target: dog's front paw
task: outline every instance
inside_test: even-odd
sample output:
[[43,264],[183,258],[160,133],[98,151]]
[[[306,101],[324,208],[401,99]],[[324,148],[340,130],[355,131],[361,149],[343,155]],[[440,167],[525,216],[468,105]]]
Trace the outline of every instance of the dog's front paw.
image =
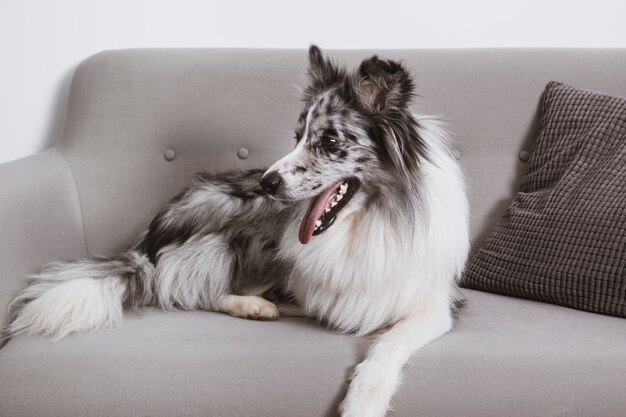
[[340,404],[339,413],[340,417],[383,417],[385,414],[376,414],[364,404],[360,404],[345,400]]
[[393,388],[393,383],[385,380],[384,373],[380,374],[369,363],[365,362],[357,366],[346,396],[340,405],[339,410],[340,417],[384,417],[387,411],[388,406]]
[[356,396],[347,396],[340,405],[339,410],[340,417],[384,417],[386,413],[386,405],[382,407],[374,401],[373,401],[365,396],[354,395]]

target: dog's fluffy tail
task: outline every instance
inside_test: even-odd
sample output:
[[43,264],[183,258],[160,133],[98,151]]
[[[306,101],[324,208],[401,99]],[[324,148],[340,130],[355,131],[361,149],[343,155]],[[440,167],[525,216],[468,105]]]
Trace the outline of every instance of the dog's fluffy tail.
[[32,334],[40,334],[59,340],[72,333],[88,332],[104,327],[111,327],[117,324],[122,318],[124,310],[143,305],[152,304],[154,297],[154,266],[145,255],[135,251],[130,251],[115,257],[94,257],[78,261],[54,263],[47,266],[40,272],[28,277],[28,286],[15,297],[9,305],[9,324],[5,331],[5,339],[23,333]]

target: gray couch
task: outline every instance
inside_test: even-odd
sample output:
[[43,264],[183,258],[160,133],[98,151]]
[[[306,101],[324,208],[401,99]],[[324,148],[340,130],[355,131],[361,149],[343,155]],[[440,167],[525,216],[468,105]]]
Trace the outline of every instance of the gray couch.
[[[300,110],[297,85],[304,81],[305,50],[126,50],[99,53],[80,64],[73,79],[64,129],[55,147],[28,158],[0,165],[0,320],[5,321],[4,307],[23,284],[21,278],[47,262],[120,251],[141,231],[163,203],[197,170],[264,167],[291,149],[292,128]],[[0,416],[275,416],[332,416],[345,389],[345,379],[365,351],[368,339],[339,335],[305,319],[289,318],[273,322],[254,322],[208,312],[162,312],[150,309],[129,316],[119,328],[68,338],[55,344],[41,337],[16,337],[0,350]],[[419,351],[407,367],[403,384],[394,401],[395,416],[626,416],[626,320],[535,302],[466,290],[467,304],[452,332]],[[514,194],[535,134],[539,99],[546,82],[554,80],[626,96],[626,50],[426,50],[378,51],[380,55],[403,59],[415,74],[420,96],[414,107],[423,112],[445,116],[456,137],[461,161],[468,177],[472,210],[472,244],[477,248]],[[339,61],[354,65],[369,51],[329,51]]]

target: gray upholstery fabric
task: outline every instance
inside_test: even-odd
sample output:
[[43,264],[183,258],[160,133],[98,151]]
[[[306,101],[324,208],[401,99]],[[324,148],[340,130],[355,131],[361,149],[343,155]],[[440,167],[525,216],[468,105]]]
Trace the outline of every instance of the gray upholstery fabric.
[[[20,286],[19,278],[47,261],[83,256],[86,248],[94,255],[123,249],[192,173],[201,169],[250,168],[270,164],[292,146],[292,129],[300,109],[297,86],[304,78],[305,50],[134,50],[105,52],[85,60],[73,78],[65,128],[54,150],[0,167],[1,307]],[[364,352],[366,340],[337,335],[301,320],[287,319],[272,323],[249,322],[211,313],[165,313],[150,311],[129,318],[120,328],[67,339],[55,345],[36,337],[18,337],[0,350],[0,416],[139,416],[232,416],[236,415],[287,416],[334,415],[346,376]],[[468,291],[469,305],[453,332],[425,348],[413,359],[395,404],[398,416],[616,416],[626,408],[621,389],[626,381],[625,321],[528,301]],[[407,50],[377,52],[383,56],[403,59],[415,74],[420,96],[415,109],[444,116],[457,137],[462,163],[469,178],[474,245],[479,245],[512,197],[524,166],[517,153],[530,148],[541,91],[550,79],[626,96],[626,50]],[[329,51],[339,61],[353,64],[374,51]],[[236,157],[239,148],[250,151],[247,160]],[[170,148],[176,155],[170,162],[163,157]]]
[[[301,109],[298,87],[304,80],[307,53],[302,50],[251,50],[210,49],[206,50],[136,50],[105,52],[92,57],[80,65],[73,80],[65,129],[57,145],[66,155],[76,175],[83,209],[88,249],[92,254],[121,250],[146,226],[150,217],[183,186],[192,173],[204,169],[249,168],[268,166],[293,147],[293,127]],[[554,79],[577,86],[626,95],[626,50],[506,50],[327,51],[339,62],[354,66],[364,57],[375,52],[382,56],[402,59],[415,75],[418,95],[415,108],[426,113],[440,115],[449,121],[449,128],[456,135],[463,165],[468,176],[471,193],[473,244],[481,242],[512,198],[524,168],[518,157],[519,151],[530,148],[534,137],[537,111],[542,91],[547,83]],[[177,155],[171,163],[164,159],[164,151],[172,148]],[[249,149],[249,157],[243,161],[236,156],[240,147]]]
[[528,163],[528,170],[522,179],[519,191],[486,241],[468,263],[463,276],[463,284],[470,288],[551,302],[588,311],[626,317],[626,98],[580,89],[551,81],[544,93],[539,134]]
[[[197,312],[166,313],[151,310],[131,317],[120,328],[69,338],[56,344],[38,337],[17,337],[0,350],[0,373],[3,387],[0,391],[0,415],[19,417],[150,416],[155,417],[238,416],[309,417],[332,416],[344,388],[344,379],[365,351],[367,340],[337,335],[311,322],[293,318],[272,322],[245,321],[217,313]],[[611,417],[622,415],[626,405],[623,387],[626,382],[626,320],[596,315],[546,304],[467,290],[467,308],[452,332],[421,350],[411,361],[395,401],[395,416],[536,417],[552,416]]]
[[52,149],[31,157],[0,165],[0,326],[4,326],[7,304],[16,292],[23,287],[22,276],[35,272],[45,263],[56,260],[65,260],[86,255],[79,202],[76,187],[71,170],[61,154],[57,150]]

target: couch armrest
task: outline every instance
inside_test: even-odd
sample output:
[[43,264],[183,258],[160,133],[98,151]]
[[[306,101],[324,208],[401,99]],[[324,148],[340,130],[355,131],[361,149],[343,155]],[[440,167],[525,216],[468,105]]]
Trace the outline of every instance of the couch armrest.
[[8,302],[24,286],[22,276],[35,272],[46,262],[82,257],[86,254],[80,203],[76,186],[70,166],[60,152],[53,148],[33,156],[0,165],[0,326],[5,323]]

